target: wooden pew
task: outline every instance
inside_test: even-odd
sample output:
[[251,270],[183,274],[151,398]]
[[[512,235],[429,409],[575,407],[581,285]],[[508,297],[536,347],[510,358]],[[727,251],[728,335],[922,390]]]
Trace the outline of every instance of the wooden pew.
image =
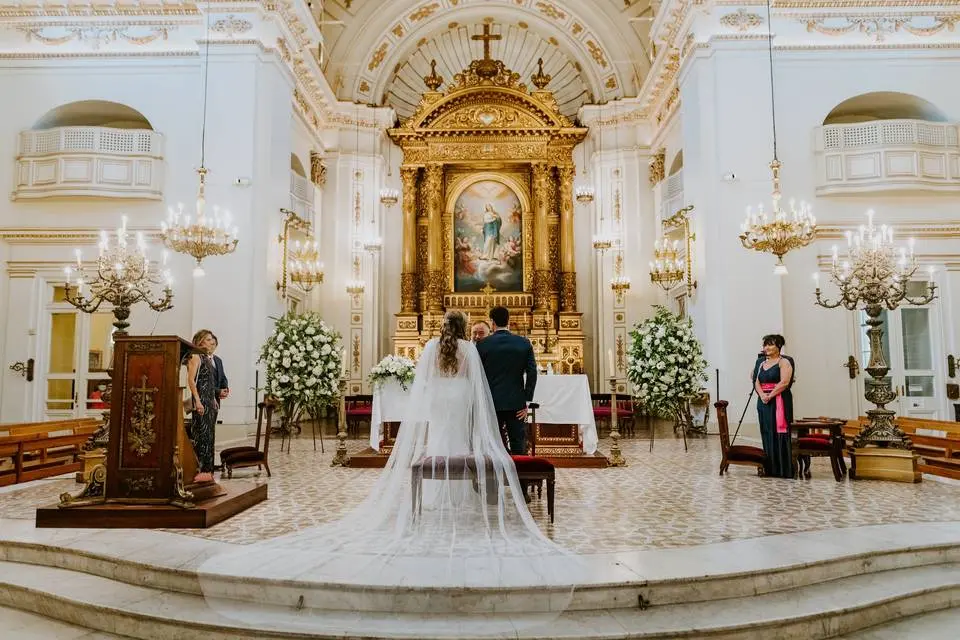
[[82,446],[98,429],[102,421],[96,417],[34,423],[0,424],[0,487],[82,470],[83,464],[78,456],[82,451]]
[[[960,423],[904,417],[897,417],[894,422],[910,437],[914,450],[922,459],[917,469],[923,473],[960,480]],[[862,415],[859,419],[848,421],[844,428],[844,435],[849,447],[861,428],[869,423],[869,419]]]

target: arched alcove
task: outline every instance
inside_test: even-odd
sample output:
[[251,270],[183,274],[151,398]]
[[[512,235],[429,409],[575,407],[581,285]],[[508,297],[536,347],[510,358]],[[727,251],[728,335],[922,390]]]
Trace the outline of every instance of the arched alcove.
[[672,161],[668,172],[668,176],[672,176],[681,170],[683,166],[683,152],[681,149],[674,157],[673,161]]
[[302,162],[296,154],[291,153],[290,161],[291,165],[291,170],[298,175],[306,179],[307,174],[304,166]]
[[49,111],[36,121],[31,128],[35,130],[41,130],[59,127],[78,126],[93,126],[120,129],[144,129],[153,130],[152,126],[145,116],[138,111],[126,105],[113,102],[97,100],[86,100],[69,103],[59,106]]
[[862,94],[843,101],[833,108],[822,121],[824,125],[861,123],[879,120],[910,119],[932,122],[947,122],[947,116],[931,102],[911,94],[884,91]]

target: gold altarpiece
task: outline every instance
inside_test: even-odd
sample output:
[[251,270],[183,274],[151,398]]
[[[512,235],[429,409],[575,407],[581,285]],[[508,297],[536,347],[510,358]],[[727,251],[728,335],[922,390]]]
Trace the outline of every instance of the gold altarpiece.
[[[541,368],[551,364],[557,373],[582,373],[584,348],[582,314],[578,312],[574,252],[574,176],[573,149],[588,133],[561,114],[552,93],[544,89],[550,78],[540,72],[531,78],[536,89],[531,91],[501,62],[486,57],[455,76],[446,91],[438,91],[442,80],[435,72],[424,79],[428,86],[415,113],[400,126],[387,132],[404,153],[401,167],[403,234],[400,313],[396,314],[394,335],[395,353],[415,358],[428,339],[438,334],[445,310],[458,309],[468,314],[471,322],[486,318],[490,308],[500,305],[510,309],[512,329],[531,339]],[[478,290],[463,290],[457,271],[459,244],[465,240],[456,235],[459,198],[474,184],[501,184],[517,196],[512,222],[519,228],[522,275],[517,274],[514,286],[505,289],[487,284]]]

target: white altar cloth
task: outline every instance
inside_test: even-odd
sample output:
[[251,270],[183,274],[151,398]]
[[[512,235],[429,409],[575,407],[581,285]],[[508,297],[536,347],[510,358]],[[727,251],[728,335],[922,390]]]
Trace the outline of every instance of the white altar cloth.
[[375,386],[373,394],[373,403],[371,416],[370,445],[375,451],[379,451],[383,422],[402,422],[409,393],[401,388],[399,383],[392,379],[382,384]]
[[[537,422],[544,424],[577,424],[584,453],[591,455],[597,451],[598,437],[594,417],[587,375],[539,375],[533,401],[541,405],[537,412]],[[383,422],[402,422],[408,394],[396,381],[389,381],[374,388],[370,435],[370,447],[379,452]]]
[[537,411],[537,422],[543,424],[577,424],[584,453],[591,455],[597,451],[598,439],[587,375],[539,375],[533,399],[540,407]]

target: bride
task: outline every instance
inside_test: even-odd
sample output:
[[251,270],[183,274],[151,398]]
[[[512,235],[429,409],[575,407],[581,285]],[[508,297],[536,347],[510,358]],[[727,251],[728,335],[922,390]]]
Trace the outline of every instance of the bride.
[[573,555],[544,536],[530,515],[514,464],[501,441],[494,405],[479,354],[467,337],[466,317],[453,310],[445,315],[440,337],[427,342],[418,363],[405,414],[391,457],[364,501],[339,520],[259,543],[209,560],[201,571],[218,574],[249,575],[254,569],[258,577],[306,580],[348,585],[402,585],[406,587],[504,587],[536,584],[569,587],[571,592],[584,573]]

